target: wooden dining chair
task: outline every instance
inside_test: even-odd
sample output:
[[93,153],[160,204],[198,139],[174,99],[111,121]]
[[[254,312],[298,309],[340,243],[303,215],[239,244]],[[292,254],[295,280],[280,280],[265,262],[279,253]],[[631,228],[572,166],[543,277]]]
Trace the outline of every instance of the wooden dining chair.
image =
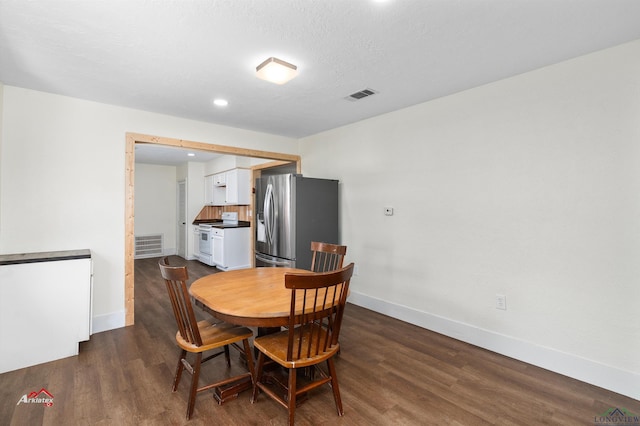
[[326,272],[342,268],[345,255],[347,250],[347,246],[321,242],[312,241],[311,246],[312,256],[311,271],[316,272]]
[[[342,268],[347,249],[347,245],[338,245],[329,243],[312,241],[311,244],[312,258],[312,262],[310,270],[314,272],[324,272],[336,270]],[[315,370],[307,370],[307,374],[313,374]],[[341,354],[339,350],[337,354]]]
[[[331,385],[337,410],[339,416],[343,416],[343,410],[334,360],[339,348],[338,339],[351,277],[353,272],[354,264],[350,263],[347,267],[331,272],[305,273],[285,273],[285,287],[291,290],[291,304],[288,328],[280,332],[255,338],[254,347],[259,351],[252,399],[252,403],[256,402],[260,390],[286,408],[289,413],[289,425],[293,425],[297,398],[301,394],[325,384]],[[273,388],[271,379],[263,376],[263,367],[267,357],[288,370],[287,394],[283,395]],[[311,367],[317,370],[309,383],[298,386],[297,369]],[[326,372],[319,364],[326,362]]]
[[[176,369],[172,392],[176,391],[182,376],[182,372],[186,369],[192,376],[186,418],[191,418],[195,405],[196,393],[206,390],[245,380],[252,382],[254,375],[254,365],[249,340],[254,335],[250,329],[222,322],[214,323],[207,320],[197,321],[194,312],[186,284],[189,275],[185,266],[170,266],[167,256],[159,262],[162,277],[165,281],[171,303],[178,328],[176,335],[176,342],[181,349],[181,353]],[[225,353],[227,367],[230,367],[229,345],[244,353],[247,361],[248,372],[221,380],[199,388],[199,377],[201,364]],[[203,359],[203,352],[221,348],[221,350]],[[191,363],[187,361],[187,353],[195,354],[195,360]],[[241,340],[243,344],[243,350],[238,344]]]

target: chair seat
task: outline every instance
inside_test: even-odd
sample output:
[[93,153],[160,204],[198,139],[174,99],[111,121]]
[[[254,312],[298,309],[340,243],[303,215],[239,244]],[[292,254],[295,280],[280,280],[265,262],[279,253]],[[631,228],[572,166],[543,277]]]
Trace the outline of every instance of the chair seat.
[[202,341],[202,346],[197,346],[185,340],[181,335],[179,331],[176,334],[176,341],[181,348],[192,353],[198,353],[224,346],[246,339],[253,337],[253,332],[247,328],[223,322],[217,323],[212,323],[207,320],[202,320],[197,323],[198,328]]
[[[306,357],[302,356],[292,361],[287,361],[287,352],[289,331],[285,330],[280,332],[260,337],[254,340],[254,346],[274,361],[286,368],[298,368],[305,367],[317,364],[331,357],[337,353],[339,349],[339,344],[330,347],[325,351],[321,351],[316,355]],[[304,333],[302,344],[303,351],[309,344],[309,334],[313,335],[311,346],[315,348],[315,345],[326,341],[326,336],[327,332],[325,328],[315,326],[313,333]],[[295,332],[293,347],[297,349],[299,342],[301,333]],[[299,327],[295,330],[299,331]]]

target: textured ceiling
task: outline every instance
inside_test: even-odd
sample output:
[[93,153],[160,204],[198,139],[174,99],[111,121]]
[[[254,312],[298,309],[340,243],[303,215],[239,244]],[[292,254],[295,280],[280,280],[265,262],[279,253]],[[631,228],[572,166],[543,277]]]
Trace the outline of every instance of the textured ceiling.
[[[636,39],[640,38],[640,0],[389,0],[385,2],[369,0],[251,0],[172,1],[134,0],[0,0],[0,81],[5,84],[268,133],[299,138],[460,91]],[[255,78],[255,67],[270,55],[298,65],[299,76],[282,87]],[[380,93],[354,103],[344,97],[368,87]],[[212,105],[213,98],[227,98],[230,104],[225,110]]]

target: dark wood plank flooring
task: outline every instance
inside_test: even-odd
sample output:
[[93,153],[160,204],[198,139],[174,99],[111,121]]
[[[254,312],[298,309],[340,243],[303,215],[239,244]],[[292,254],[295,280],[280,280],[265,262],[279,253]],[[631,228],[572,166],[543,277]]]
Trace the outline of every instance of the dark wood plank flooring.
[[[296,411],[296,423],[303,425],[593,425],[595,417],[613,407],[623,408],[640,416],[640,402],[452,339],[350,304],[346,310],[341,338],[341,352],[337,364],[345,416],[337,417],[330,389],[325,387],[313,392],[309,400]],[[178,350],[175,344],[175,324],[155,258],[135,261],[136,325],[96,334],[87,342],[82,343],[80,355],[0,375],[0,425],[200,425],[209,424],[232,425],[284,425],[287,419],[286,411],[262,395],[254,405],[250,403],[250,392],[243,392],[238,399],[218,406],[209,391],[199,394],[191,422],[185,422],[188,375],[174,394],[170,390]],[[21,396],[44,388],[54,395],[54,404],[50,408],[40,404],[17,404]],[[172,257],[172,264],[188,264],[191,280],[216,271],[200,263]],[[228,373],[219,357],[203,367],[202,380]],[[234,355],[232,373],[241,368]]]

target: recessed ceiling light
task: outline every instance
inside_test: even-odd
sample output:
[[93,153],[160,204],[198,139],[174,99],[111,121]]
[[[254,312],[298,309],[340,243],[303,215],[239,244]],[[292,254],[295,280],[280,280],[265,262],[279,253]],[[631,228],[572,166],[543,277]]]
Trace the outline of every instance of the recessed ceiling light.
[[294,78],[297,74],[297,66],[274,57],[271,57],[266,60],[256,67],[256,73],[257,77],[270,82],[281,85]]
[[190,152],[186,154],[188,155],[186,156],[193,157],[195,156],[195,153],[193,153]]
[[214,105],[221,107],[224,107],[228,105],[228,101],[224,99],[216,99],[213,101]]

